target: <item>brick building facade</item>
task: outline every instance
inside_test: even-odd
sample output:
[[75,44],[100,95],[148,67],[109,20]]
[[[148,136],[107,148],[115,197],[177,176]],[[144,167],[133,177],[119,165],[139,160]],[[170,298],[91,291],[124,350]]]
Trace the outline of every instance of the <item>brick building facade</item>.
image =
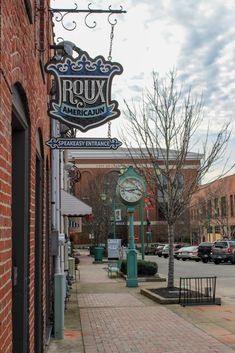
[[47,109],[49,81],[44,72],[44,64],[49,59],[50,25],[51,18],[48,13],[49,1],[43,0],[9,0],[0,2],[0,52],[0,151],[0,353],[20,353],[45,352],[46,340],[46,332],[50,322],[51,309],[50,294],[50,281],[51,265],[49,253],[49,238],[50,226],[49,222],[50,158],[50,151],[44,142],[50,138],[50,122],[47,115]]
[[202,185],[198,191],[193,196],[190,207],[191,229],[191,235],[194,243],[198,243],[202,241],[214,241],[225,238],[235,238],[235,174],[220,179],[206,185]]
[[[126,167],[134,164],[126,148],[120,148],[115,151],[86,151],[82,150],[74,151],[70,150],[69,157],[70,161],[73,161],[80,171],[81,175],[81,179],[76,185],[75,192],[76,196],[83,200],[92,206],[95,211],[95,204],[97,204],[101,214],[107,211],[103,206],[100,194],[106,192],[115,202],[115,208],[122,208],[122,222],[116,222],[116,237],[123,237],[123,233],[127,231],[125,227],[127,219],[126,209],[121,204],[116,196],[116,183],[121,167]],[[155,196],[149,198],[151,202],[150,206],[147,198],[144,209],[145,238],[145,242],[167,242],[167,225],[159,211],[158,205],[155,201]],[[184,180],[194,176],[200,163],[200,156],[195,153],[190,153],[187,157],[182,173],[184,176]],[[190,234],[189,217],[183,217],[176,226],[175,231],[177,241],[189,240]],[[86,228],[83,224],[82,232],[77,234],[77,239],[79,243],[84,244],[92,243],[88,236],[92,229],[92,224]],[[140,242],[141,227],[140,214],[138,207],[134,219],[134,223],[136,242]],[[146,161],[141,160],[138,156],[138,152],[136,149],[136,156],[139,164],[146,164]],[[110,237],[113,233],[113,226],[108,226],[106,232],[111,232]],[[156,162],[160,164],[163,163],[160,159]],[[125,235],[124,240],[126,242],[127,235]],[[112,208],[113,202],[109,207]],[[147,235],[151,232],[150,236]]]

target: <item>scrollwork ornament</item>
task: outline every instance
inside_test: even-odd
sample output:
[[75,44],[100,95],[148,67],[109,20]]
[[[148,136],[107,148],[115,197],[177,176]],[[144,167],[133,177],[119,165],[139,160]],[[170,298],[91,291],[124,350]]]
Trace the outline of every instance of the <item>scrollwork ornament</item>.
[[78,5],[75,1],[74,5],[76,6],[72,9],[55,9],[51,8],[50,10],[52,13],[54,17],[55,22],[61,23],[64,29],[70,31],[74,31],[77,27],[77,23],[74,19],[73,21],[66,24],[65,21],[66,16],[73,13],[79,14],[80,13],[87,13],[84,20],[85,24],[88,28],[93,29],[97,26],[97,23],[94,19],[94,21],[90,23],[88,19],[90,15],[95,13],[98,14],[104,13],[109,14],[108,17],[108,21],[111,26],[113,26],[117,24],[117,19],[111,20],[111,16],[115,14],[119,14],[126,13],[126,11],[124,11],[122,6],[120,4],[120,9],[111,9],[112,5],[109,6],[107,10],[101,9],[95,9],[91,8],[92,3],[87,4],[89,5],[87,10],[78,8]]
[[78,4],[76,3],[74,3],[75,7],[73,9],[65,11],[62,9],[55,12],[54,18],[56,22],[61,23],[62,27],[66,30],[68,31],[72,31],[76,29],[77,27],[77,22],[73,20],[72,22],[69,22],[73,25],[68,27],[68,25],[66,25],[64,21],[66,16],[77,11],[79,11],[78,8]]

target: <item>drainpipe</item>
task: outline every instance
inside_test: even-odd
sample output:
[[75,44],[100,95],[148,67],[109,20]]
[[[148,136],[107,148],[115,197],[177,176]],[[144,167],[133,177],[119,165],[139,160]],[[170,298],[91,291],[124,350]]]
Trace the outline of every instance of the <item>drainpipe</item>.
[[[58,254],[55,258],[54,290],[54,335],[56,339],[64,339],[64,319],[65,299],[66,279],[64,271],[64,235],[61,230],[62,225],[61,218],[60,210],[61,202],[60,198],[61,192],[61,180],[62,174],[60,170],[60,151],[56,149],[52,149],[52,229],[58,232],[57,238],[58,244]],[[79,51],[75,44],[71,42],[66,41],[58,44],[64,47],[56,52],[55,59],[60,59],[67,54],[71,56],[73,51]],[[52,137],[60,137],[59,122],[52,118]]]
[[[55,258],[54,290],[54,337],[57,339],[64,339],[64,309],[65,287],[65,275],[63,270],[61,267],[61,256],[63,256],[63,246],[60,235],[61,230],[60,211],[60,151],[54,148],[51,153],[52,153],[52,229],[57,231],[58,254]],[[56,120],[52,119],[52,137],[59,137],[59,124]]]

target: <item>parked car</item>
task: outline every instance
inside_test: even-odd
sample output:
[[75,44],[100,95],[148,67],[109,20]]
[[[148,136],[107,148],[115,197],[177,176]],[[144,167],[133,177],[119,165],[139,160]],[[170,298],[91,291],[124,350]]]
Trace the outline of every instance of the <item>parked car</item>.
[[190,259],[194,261],[199,262],[201,260],[199,256],[198,255],[198,246],[196,246],[195,249],[192,250],[192,254]]
[[233,264],[235,264],[235,240],[222,240],[220,241],[215,241],[213,246],[212,248],[212,252],[211,256],[214,263],[217,264],[221,263],[222,262],[226,262],[230,261]]
[[178,260],[179,260],[179,257],[178,256],[182,248],[183,247],[180,248],[175,250],[174,253],[174,258]]
[[200,258],[198,256],[198,246],[188,246],[186,247],[182,247],[182,248],[178,250],[177,255],[177,259],[182,259],[183,261],[190,260],[200,261]]
[[147,244],[144,251],[145,253],[145,255],[154,255],[156,251],[156,249],[159,244],[157,243],[149,243],[151,244]]
[[[162,251],[162,255],[165,259],[166,258],[169,256],[169,244],[166,244],[163,249]],[[175,251],[176,251],[186,245],[184,244],[173,244],[173,252],[175,255]]]
[[155,251],[155,254],[160,257],[162,256],[162,252],[164,247],[166,244],[160,244],[162,245],[158,245]]
[[207,262],[212,260],[211,255],[212,248],[214,243],[212,242],[203,242],[199,244],[198,249],[198,256],[202,261],[203,263],[207,263]]

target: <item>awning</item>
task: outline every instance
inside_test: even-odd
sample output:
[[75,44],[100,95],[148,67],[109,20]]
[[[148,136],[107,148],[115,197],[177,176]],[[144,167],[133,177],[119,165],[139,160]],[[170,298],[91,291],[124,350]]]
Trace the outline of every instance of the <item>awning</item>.
[[63,190],[61,190],[61,214],[67,216],[75,217],[76,216],[83,216],[92,214],[92,208],[80,200],[76,197],[70,194]]

